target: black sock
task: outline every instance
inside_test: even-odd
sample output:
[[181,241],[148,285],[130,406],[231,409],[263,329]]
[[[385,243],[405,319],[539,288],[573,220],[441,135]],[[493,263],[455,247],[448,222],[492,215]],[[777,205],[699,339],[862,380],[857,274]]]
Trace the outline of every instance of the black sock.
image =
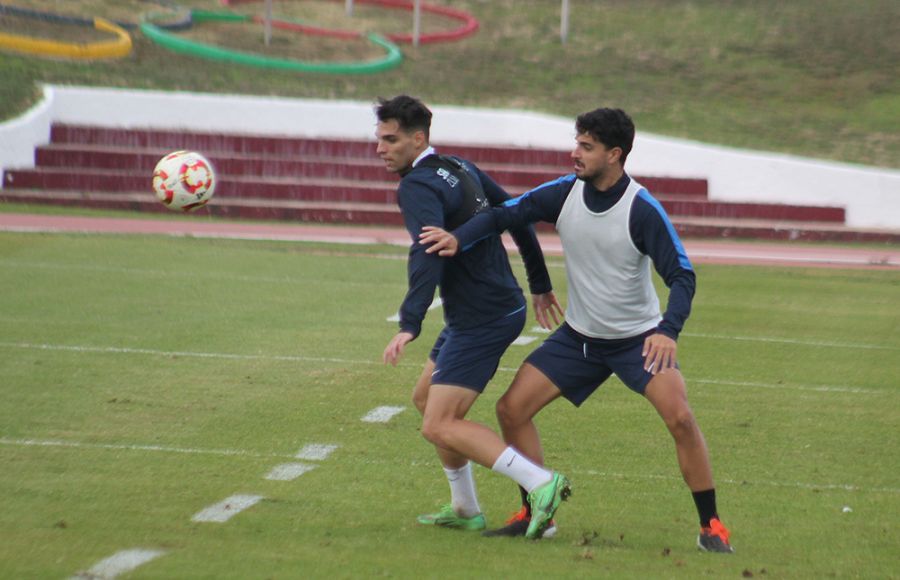
[[718,518],[716,505],[715,488],[703,491],[692,492],[693,499],[695,503],[700,519],[700,523],[702,527],[709,527],[711,519]]
[[528,517],[531,517],[531,508],[529,503],[527,499],[528,493],[523,487],[519,486],[519,488],[522,500],[522,504],[525,508]]

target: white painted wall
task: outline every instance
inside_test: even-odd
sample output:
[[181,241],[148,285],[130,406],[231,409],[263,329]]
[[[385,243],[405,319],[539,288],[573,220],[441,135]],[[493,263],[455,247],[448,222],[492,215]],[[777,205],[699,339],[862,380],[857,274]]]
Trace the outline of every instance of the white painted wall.
[[[0,125],[0,168],[32,165],[34,146],[48,142],[50,121],[107,126],[203,130],[204,131],[374,140],[373,103],[344,101],[239,96],[54,86],[45,88],[44,100],[21,118]],[[709,180],[711,200],[845,206],[848,226],[900,230],[900,171],[826,162],[793,156],[745,151],[675,139],[639,132],[627,166],[632,173],[651,176],[701,177]],[[474,109],[450,106],[433,106],[432,140],[436,143],[528,146],[569,150],[574,139],[574,120],[524,111]]]
[[50,137],[50,128],[52,115],[53,89],[49,87],[44,87],[44,98],[21,117],[0,124],[0,188],[4,182],[3,175],[4,167],[32,167],[34,163],[35,145],[47,143]]

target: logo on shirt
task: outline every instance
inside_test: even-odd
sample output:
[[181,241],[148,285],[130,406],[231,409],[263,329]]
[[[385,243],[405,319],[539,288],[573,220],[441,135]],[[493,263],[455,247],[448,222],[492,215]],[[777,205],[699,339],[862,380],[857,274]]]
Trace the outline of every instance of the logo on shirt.
[[459,183],[459,179],[444,168],[437,168],[437,175],[444,179],[451,188],[453,188]]

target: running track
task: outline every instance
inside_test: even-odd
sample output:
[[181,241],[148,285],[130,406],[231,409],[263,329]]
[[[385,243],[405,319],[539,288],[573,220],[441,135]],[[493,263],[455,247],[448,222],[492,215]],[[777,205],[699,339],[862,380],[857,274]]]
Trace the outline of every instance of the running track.
[[[308,241],[353,244],[373,244],[377,243],[407,246],[410,240],[405,229],[292,223],[253,223],[210,221],[204,218],[171,220],[131,218],[107,218],[0,213],[0,231],[21,232],[132,234],[149,234],[214,238],[292,241]],[[900,271],[900,247],[891,244],[881,247],[859,247],[818,244],[795,244],[760,242],[744,242],[721,240],[684,240],[688,255],[695,264],[770,265],[797,267],[857,268]],[[546,255],[558,255],[562,253],[559,238],[554,235],[540,235],[540,239]]]

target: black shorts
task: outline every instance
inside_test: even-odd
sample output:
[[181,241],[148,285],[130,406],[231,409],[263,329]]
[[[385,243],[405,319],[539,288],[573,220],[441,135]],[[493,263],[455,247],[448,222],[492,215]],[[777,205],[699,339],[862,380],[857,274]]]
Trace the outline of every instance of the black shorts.
[[648,336],[654,333],[655,329],[634,337],[613,340],[595,339],[583,336],[564,323],[539,347],[525,360],[544,373],[560,390],[565,398],[578,407],[613,373],[632,390],[643,395],[647,385],[654,376],[644,369],[643,343]]
[[435,362],[435,369],[432,375],[432,384],[452,385],[468,388],[481,393],[496,372],[501,358],[511,343],[518,337],[525,325],[527,308],[523,307],[507,316],[473,329],[457,330],[446,327],[438,337],[430,355],[431,360]]

